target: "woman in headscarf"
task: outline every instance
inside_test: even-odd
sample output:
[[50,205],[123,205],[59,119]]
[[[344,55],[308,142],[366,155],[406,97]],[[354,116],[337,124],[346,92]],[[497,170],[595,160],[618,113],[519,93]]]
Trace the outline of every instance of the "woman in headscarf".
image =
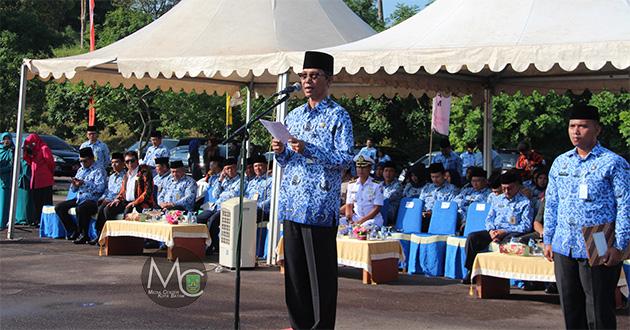
[[199,147],[200,143],[198,139],[192,139],[189,143],[188,148],[189,146],[189,154],[188,163],[192,176],[196,182],[198,180],[203,176],[199,163],[200,162]]
[[1,135],[0,156],[0,230],[4,230],[6,228],[9,217],[9,213],[11,189],[11,177],[14,148],[10,133],[4,133]]
[[410,180],[405,186],[403,192],[403,197],[419,197],[422,189],[425,185],[427,181],[427,173],[425,165],[421,163],[410,168],[409,172],[411,173]]
[[29,219],[34,226],[38,225],[40,221],[43,205],[53,205],[52,194],[53,196],[54,173],[55,165],[53,156],[51,150],[47,145],[37,134],[33,133],[26,138],[24,145],[24,159],[31,168],[31,180],[30,185],[31,193],[31,197],[34,207],[34,215],[33,219]]

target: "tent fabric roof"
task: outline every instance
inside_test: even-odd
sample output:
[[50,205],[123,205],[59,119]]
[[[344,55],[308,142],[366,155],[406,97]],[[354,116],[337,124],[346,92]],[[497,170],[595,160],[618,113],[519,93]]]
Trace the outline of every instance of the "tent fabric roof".
[[[558,91],[573,90],[580,93],[583,89],[600,90],[630,90],[630,0],[437,0],[413,17],[383,32],[358,41],[321,50],[335,55],[335,72],[347,75],[349,79],[341,80],[345,83],[367,81],[384,86],[386,91],[395,88],[414,94],[430,91],[429,95],[439,92],[466,94],[490,84],[498,91],[531,93],[534,89],[545,92],[552,89]],[[300,67],[296,56],[290,57],[294,62],[287,63],[287,67]]]
[[238,89],[244,83],[253,81],[275,87],[276,75],[286,72],[278,54],[287,51],[301,51],[338,45],[357,40],[376,33],[345,5],[342,0],[183,0],[160,18],[129,36],[94,52],[69,57],[40,60],[25,60],[30,71],[29,78],[81,81],[92,83],[131,86],[191,91],[221,92]]

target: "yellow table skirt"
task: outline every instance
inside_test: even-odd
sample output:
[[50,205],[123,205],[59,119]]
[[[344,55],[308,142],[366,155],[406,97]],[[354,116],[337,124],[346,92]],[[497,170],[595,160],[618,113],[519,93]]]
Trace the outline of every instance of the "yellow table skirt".
[[[474,262],[471,277],[473,278],[478,275],[483,275],[504,278],[528,281],[532,281],[555,282],[554,263],[547,261],[543,256],[519,256],[504,254],[497,252],[489,252],[487,253],[479,253]],[[618,284],[618,286],[625,286],[627,285],[623,268],[621,274]]]
[[129,236],[145,238],[163,242],[169,247],[174,247],[174,238],[205,238],[208,246],[211,242],[206,224],[181,224],[173,225],[166,223],[155,223],[119,220],[108,220],[105,224],[100,236],[99,241],[100,245],[105,245],[105,237]]
[[[371,273],[372,271],[371,261],[393,258],[404,260],[404,255],[399,241],[394,239],[390,240],[369,240],[364,241],[356,239],[352,239],[345,237],[337,237],[337,256],[338,264],[359,268]],[[284,260],[284,242],[282,237],[277,246],[277,262]]]

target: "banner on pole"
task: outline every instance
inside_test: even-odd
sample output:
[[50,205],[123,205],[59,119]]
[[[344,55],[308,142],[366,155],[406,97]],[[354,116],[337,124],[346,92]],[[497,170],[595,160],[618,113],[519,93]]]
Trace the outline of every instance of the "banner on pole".
[[89,9],[90,29],[90,52],[94,51],[95,49],[95,39],[94,18],[94,14],[95,0],[89,0]]
[[226,94],[226,126],[232,126],[233,122],[232,117],[232,115],[231,96],[228,94]]
[[439,134],[447,136],[449,135],[449,125],[451,102],[451,97],[444,97],[439,94],[433,98],[432,111],[432,130]]

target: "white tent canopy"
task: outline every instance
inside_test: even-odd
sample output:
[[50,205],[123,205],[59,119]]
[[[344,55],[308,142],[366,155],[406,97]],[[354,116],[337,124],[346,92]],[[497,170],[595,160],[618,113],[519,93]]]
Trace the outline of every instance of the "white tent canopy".
[[[623,0],[438,0],[411,18],[379,34],[354,42],[322,50],[335,55],[336,82],[363,84],[369,83],[374,86],[387,86],[382,89],[387,95],[395,92],[416,94],[442,92],[459,94],[480,93],[484,87],[491,86],[497,91],[530,93],[533,89],[545,92],[552,89],[561,92],[568,90],[579,92],[585,89],[596,90],[630,90],[630,2]],[[299,54],[287,54],[287,67],[300,68]]]
[[334,46],[357,40],[371,35],[375,32],[345,5],[342,0],[183,0],[160,18],[124,39],[90,53],[62,58],[39,60],[25,60],[29,73],[29,79],[33,78],[78,81],[89,83],[144,87],[163,90],[232,93],[250,82],[265,92],[275,92],[278,74],[287,72],[279,52],[298,51],[303,55],[304,50]]

